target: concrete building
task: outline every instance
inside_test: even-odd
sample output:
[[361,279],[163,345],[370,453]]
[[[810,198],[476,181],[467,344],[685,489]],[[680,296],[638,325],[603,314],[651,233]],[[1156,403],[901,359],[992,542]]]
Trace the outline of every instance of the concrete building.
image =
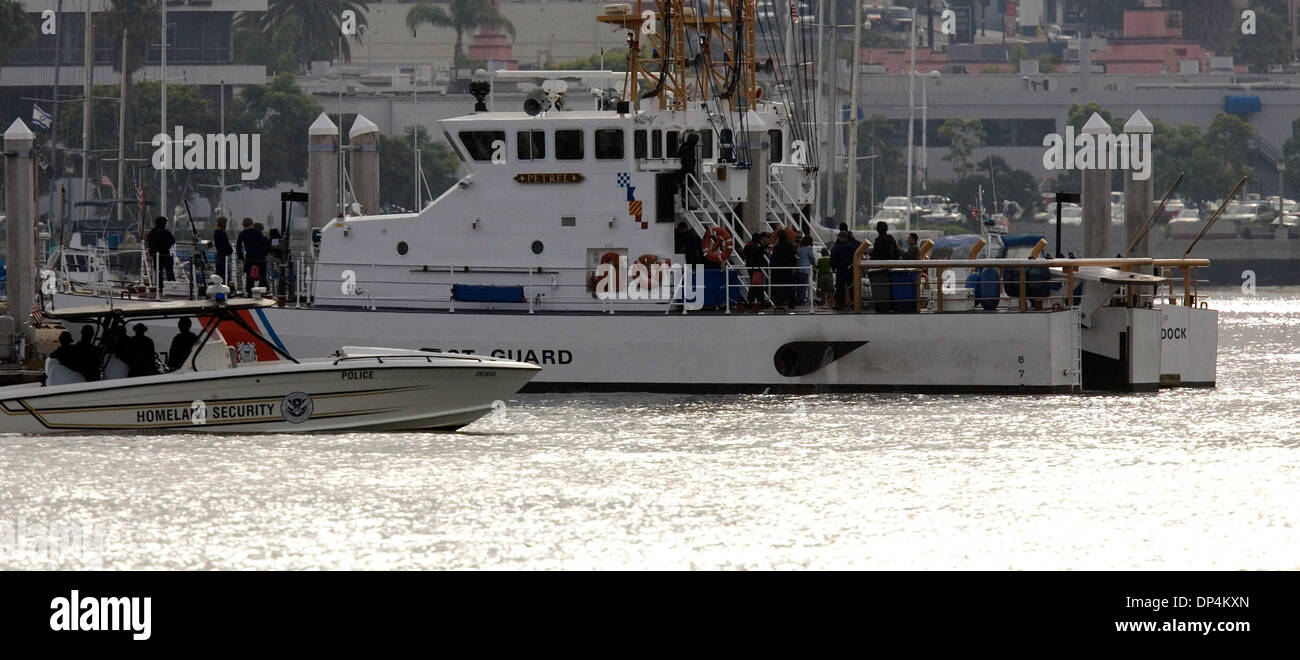
[[[1188,75],[1135,75],[1117,74],[1084,76],[1076,74],[948,75],[918,77],[916,97],[916,135],[917,163],[928,162],[928,178],[944,180],[954,176],[948,163],[942,160],[948,149],[937,129],[949,118],[980,118],[988,135],[987,146],[974,154],[976,163],[992,152],[1006,159],[1009,165],[1040,177],[1056,175],[1043,169],[1044,136],[1064,131],[1070,107],[1095,102],[1108,109],[1115,117],[1127,117],[1140,108],[1149,119],[1170,125],[1193,124],[1205,129],[1219,112],[1235,111],[1254,128],[1259,139],[1251,155],[1256,172],[1250,183],[1251,190],[1272,194],[1277,189],[1274,153],[1280,153],[1300,112],[1300,75],[1255,75],[1231,73]],[[895,122],[900,145],[905,143],[908,112],[908,78],[904,75],[865,75],[861,87],[864,114],[881,114]],[[926,127],[929,153],[921,157],[921,84],[927,85],[928,119]]]
[[[31,116],[32,98],[51,98],[55,81],[55,40],[61,40],[59,47],[60,68],[58,77],[62,98],[80,98],[85,77],[84,62],[84,12],[89,1],[93,12],[104,12],[112,5],[108,0],[23,0],[30,19],[37,28],[38,37],[23,48],[13,51],[0,69],[0,117]],[[232,22],[236,11],[265,11],[268,0],[166,0],[170,25],[167,75],[169,83],[199,85],[214,96],[220,82],[233,87],[266,82],[265,67],[233,64]],[[92,83],[98,85],[118,84],[120,77],[113,69],[112,55],[114,35],[95,33]],[[159,37],[151,45],[146,66],[135,75],[137,79],[157,79],[161,78]],[[60,10],[53,35],[41,34],[41,12]],[[41,103],[49,111],[49,103]]]

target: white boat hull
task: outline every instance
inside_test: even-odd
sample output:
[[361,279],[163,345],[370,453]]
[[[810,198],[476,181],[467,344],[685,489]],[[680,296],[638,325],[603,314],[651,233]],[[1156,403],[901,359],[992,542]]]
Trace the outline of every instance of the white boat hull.
[[505,361],[449,361],[439,357],[391,357],[311,360],[298,365],[285,361],[212,372],[186,372],[47,387],[19,386],[0,388],[0,432],[33,434],[42,433],[99,432],[132,433],[144,431],[250,433],[296,433],[300,432],[454,430],[490,412],[493,401],[510,397],[539,371],[534,367]]
[[544,369],[524,391],[796,392],[845,391],[1069,392],[1078,389],[1070,331],[1075,312],[910,314],[725,315],[721,314],[533,314],[414,312],[271,308],[256,318],[262,330],[296,354],[320,354],[341,343],[379,341],[397,347],[484,355],[540,364]]

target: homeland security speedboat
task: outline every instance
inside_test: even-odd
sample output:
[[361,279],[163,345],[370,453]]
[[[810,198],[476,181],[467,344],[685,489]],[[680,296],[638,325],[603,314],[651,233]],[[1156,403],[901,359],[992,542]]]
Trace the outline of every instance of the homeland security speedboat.
[[[415,350],[344,347],[329,358],[298,360],[248,325],[240,314],[263,309],[275,303],[265,299],[236,299],[228,302],[186,301],[123,304],[63,309],[46,315],[64,322],[93,324],[101,338],[127,322],[198,317],[203,329],[182,368],[158,375],[114,378],[123,366],[117,358],[100,352],[105,380],[88,381],[56,360],[48,360],[46,385],[22,385],[0,388],[0,433],[136,432],[147,430],[254,433],[297,433],[301,432],[455,430],[490,412],[493,402],[510,397],[541,370],[534,365],[482,356],[439,355]],[[282,359],[239,365],[217,326],[227,324],[245,329],[244,336],[260,342]]]

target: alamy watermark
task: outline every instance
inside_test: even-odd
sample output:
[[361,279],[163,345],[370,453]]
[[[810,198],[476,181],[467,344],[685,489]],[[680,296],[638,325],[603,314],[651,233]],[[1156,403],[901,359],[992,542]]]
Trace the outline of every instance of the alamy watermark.
[[156,148],[150,161],[155,169],[214,170],[241,170],[240,178],[245,181],[256,180],[260,175],[260,134],[202,134],[194,133],[184,134],[184,126],[176,126],[174,137],[161,132],[154,136],[151,143]]
[[1067,126],[1065,134],[1048,134],[1043,141],[1043,146],[1047,148],[1042,160],[1044,168],[1048,170],[1095,169],[1132,170],[1132,180],[1141,181],[1150,179],[1152,171],[1152,133],[1145,132],[1113,134],[1108,132],[1097,134],[1088,133],[1076,134],[1073,126]]
[[85,525],[75,522],[58,521],[48,524],[30,521],[23,517],[19,517],[15,520],[0,520],[0,563],[10,568],[35,568],[47,565],[59,565],[70,560],[78,560],[81,565],[93,568],[102,566],[104,550],[108,533],[105,525],[93,524]]
[[638,261],[630,263],[627,257],[620,255],[617,264],[606,262],[597,267],[595,277],[595,296],[601,301],[624,300],[658,300],[665,301],[680,300],[687,310],[697,310],[703,307],[704,275],[705,268],[702,263],[691,266],[668,263],[644,264]]

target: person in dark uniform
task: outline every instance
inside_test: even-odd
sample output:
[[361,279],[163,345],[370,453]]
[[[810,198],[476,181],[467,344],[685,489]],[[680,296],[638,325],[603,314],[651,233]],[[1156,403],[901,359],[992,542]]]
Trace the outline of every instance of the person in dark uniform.
[[81,373],[86,377],[87,381],[98,380],[99,362],[99,352],[94,343],[95,333],[95,327],[88,325],[83,325],[80,331],[81,338],[75,347],[79,355],[78,360],[84,369]]
[[167,364],[169,371],[175,371],[181,368],[197,341],[197,335],[191,331],[192,321],[187,317],[182,317],[178,322],[178,333],[173,339],[168,351]]
[[243,223],[243,229],[237,239],[236,250],[244,264],[245,284],[245,293],[249,293],[254,286],[265,286],[267,247],[268,242],[259,230],[255,228],[251,218],[244,218]]
[[157,263],[160,273],[165,273],[167,281],[175,281],[173,257],[170,252],[175,242],[174,236],[166,229],[167,217],[158,216],[154,222],[154,227],[148,234],[146,241],[151,265]]
[[793,242],[787,240],[787,234],[785,230],[778,230],[775,234],[776,243],[772,251],[771,260],[773,287],[772,295],[774,304],[780,311],[790,307],[795,293],[793,286],[796,279],[794,268],[798,265],[797,249]]
[[916,260],[920,258],[919,253],[919,237],[917,233],[913,232],[908,234],[907,243],[908,247],[903,253],[900,258],[904,260]]
[[49,356],[50,359],[57,360],[60,365],[79,374],[84,374],[84,368],[80,361],[81,355],[74,345],[74,338],[71,332],[63,331],[58,338],[59,348],[55,349]]
[[676,228],[675,239],[675,252],[679,253],[684,255],[686,263],[691,265],[704,263],[701,238],[684,222],[679,222]]
[[834,308],[839,309],[844,307],[847,295],[851,286],[852,275],[853,257],[860,243],[853,238],[851,232],[844,230],[839,233],[836,243],[832,246],[830,256],[830,266],[834,273],[835,284],[834,303]]
[[147,330],[146,326],[141,323],[133,327],[135,335],[125,340],[127,364],[129,369],[128,376],[132,377],[139,376],[154,375],[158,373],[156,351],[153,341],[145,334]]
[[222,277],[224,283],[229,284],[230,279],[227,270],[228,263],[233,252],[232,246],[226,228],[229,220],[224,216],[216,218],[216,227],[213,234],[213,240],[216,252],[216,274]]
[[[755,312],[759,312],[765,303],[767,296],[766,275],[764,271],[769,265],[767,250],[771,236],[765,232],[761,232],[753,236],[752,241],[745,246],[742,253],[745,265],[748,270],[749,284],[747,304]],[[745,311],[742,305],[741,312]]]
[[[892,302],[893,296],[892,272],[888,269],[874,269],[868,272],[868,278],[872,286],[872,294],[876,311],[883,312],[895,311],[895,306]],[[895,238],[887,232],[889,228],[887,223],[881,221],[876,223],[877,237],[871,248],[869,257],[873,261],[883,261],[898,260],[900,256],[900,251]]]

